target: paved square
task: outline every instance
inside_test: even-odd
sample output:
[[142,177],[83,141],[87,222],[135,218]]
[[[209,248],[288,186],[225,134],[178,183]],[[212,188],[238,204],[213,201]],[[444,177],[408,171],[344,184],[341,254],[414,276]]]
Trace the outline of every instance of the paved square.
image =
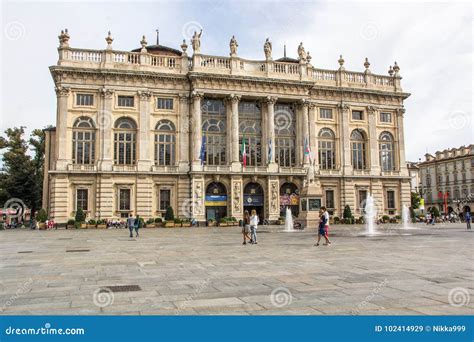
[[[5,315],[28,314],[38,315],[49,314],[125,314],[152,315],[238,314],[246,315],[299,314],[303,315],[346,314],[374,315],[381,314],[407,315],[418,314],[474,314],[473,291],[473,234],[461,225],[450,224],[445,227],[439,226],[405,230],[389,226],[381,228],[382,235],[362,238],[363,228],[354,226],[334,226],[331,230],[333,246],[314,247],[315,231],[285,233],[271,227],[259,227],[259,244],[243,246],[239,227],[220,228],[142,229],[139,238],[130,239],[126,230],[99,230],[95,229],[44,231],[16,230],[0,231],[0,309]],[[138,285],[131,288],[115,288],[121,285]]]

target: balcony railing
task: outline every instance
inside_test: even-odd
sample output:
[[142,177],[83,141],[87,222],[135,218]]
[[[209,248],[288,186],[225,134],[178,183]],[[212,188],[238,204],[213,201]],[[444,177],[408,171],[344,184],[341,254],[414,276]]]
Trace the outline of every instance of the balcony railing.
[[331,86],[341,86],[361,88],[372,88],[391,91],[400,91],[400,76],[392,76],[376,75],[369,72],[365,73],[342,70],[332,70],[318,69],[309,64],[303,63],[291,63],[261,60],[248,60],[237,57],[225,57],[195,54],[191,58],[186,55],[178,56],[160,56],[146,52],[134,52],[110,50],[99,50],[68,48],[59,48],[59,58],[58,65],[87,68],[121,69],[125,70],[155,71],[185,75],[188,71],[245,76],[252,77],[268,77],[278,79],[298,80],[312,82],[319,84]]

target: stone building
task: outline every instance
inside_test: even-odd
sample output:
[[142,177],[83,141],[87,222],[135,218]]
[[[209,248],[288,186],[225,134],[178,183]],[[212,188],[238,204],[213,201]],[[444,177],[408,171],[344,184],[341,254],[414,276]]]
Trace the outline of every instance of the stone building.
[[462,146],[458,148],[447,149],[443,151],[437,151],[434,156],[430,153],[425,154],[425,161],[418,164],[420,183],[420,189],[425,202],[426,209],[432,206],[437,206],[440,212],[445,212],[444,203],[447,202],[447,208],[448,212],[454,211],[458,213],[468,210],[474,209],[473,205],[474,199],[474,144],[466,146]]
[[419,193],[420,189],[420,184],[419,173],[418,162],[413,162],[407,161],[407,168],[410,179],[410,187],[412,192],[416,192]]
[[57,120],[55,129],[47,130],[47,155],[43,201],[51,216],[58,222],[65,222],[81,206],[90,218],[126,217],[130,212],[146,218],[161,216],[170,205],[178,217],[193,217],[199,221],[227,216],[241,218],[245,209],[256,209],[262,219],[276,220],[288,205],[296,216],[301,209],[299,195],[310,171],[320,187],[321,198],[313,206],[325,205],[336,216],[340,216],[345,205],[349,205],[354,215],[359,216],[367,194],[372,193],[382,214],[397,215],[402,205],[410,203],[410,184],[405,160],[403,119],[405,111],[402,102],[410,95],[402,91],[400,69],[396,63],[385,76],[373,74],[366,58],[363,72],[345,71],[342,55],[337,70],[317,69],[311,63],[311,56],[300,43],[297,57],[273,59],[271,42],[268,38],[263,45],[264,60],[249,60],[238,56],[235,36],[230,43],[230,57],[203,55],[201,51],[201,33],[195,33],[191,40],[193,53],[188,55],[188,46],[184,40],[180,50],[159,45],[149,45],[143,36],[140,48],[128,52],[113,50],[111,33],[105,38],[107,44],[104,50],[77,49],[69,46],[70,36],[66,29],[59,37],[58,63],[50,68],[57,96]]

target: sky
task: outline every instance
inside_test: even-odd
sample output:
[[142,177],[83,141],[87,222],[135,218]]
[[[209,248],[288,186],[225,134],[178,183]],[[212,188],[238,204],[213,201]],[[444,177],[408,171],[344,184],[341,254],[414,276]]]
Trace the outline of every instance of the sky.
[[138,47],[143,34],[151,45],[156,41],[156,28],[160,29],[160,44],[178,49],[183,39],[189,40],[191,32],[202,27],[201,52],[205,54],[228,56],[230,36],[235,35],[239,45],[238,56],[249,59],[264,59],[263,44],[267,36],[273,42],[273,58],[282,56],[285,42],[288,57],[297,57],[297,46],[301,41],[312,56],[312,64],[318,68],[337,70],[339,54],[344,56],[346,70],[363,71],[365,56],[370,60],[372,73],[387,75],[388,67],[397,61],[402,79],[402,89],[412,94],[405,102],[405,139],[407,160],[416,161],[426,153],[474,143],[472,107],[473,15],[471,2],[383,1],[269,1],[265,0],[241,1],[102,1],[1,1],[1,40],[0,131],[13,126],[26,126],[28,131],[55,124],[56,99],[53,82],[48,67],[57,63],[58,35],[61,29],[68,28],[71,37],[69,46],[77,48],[105,49],[107,31],[112,31],[114,49],[127,51]]

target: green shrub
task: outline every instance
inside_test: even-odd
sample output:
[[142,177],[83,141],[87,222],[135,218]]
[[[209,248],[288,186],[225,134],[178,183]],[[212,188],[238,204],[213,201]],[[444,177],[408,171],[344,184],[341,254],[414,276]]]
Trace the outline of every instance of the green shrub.
[[139,217],[139,221],[138,226],[139,228],[143,228],[144,226],[144,222],[145,222],[143,218],[141,217]]
[[83,208],[79,208],[76,212],[75,217],[75,221],[79,223],[81,223],[85,221],[85,214],[83,210],[81,209]]
[[167,207],[165,215],[165,220],[168,221],[173,221],[174,219],[174,212],[172,207],[170,206],[168,207]]
[[383,215],[382,218],[382,220],[384,223],[389,222],[390,218],[388,215]]
[[347,205],[344,207],[343,216],[345,219],[350,218],[352,218],[353,217],[349,205]]
[[82,228],[81,227],[81,222],[79,222],[75,221],[74,225],[76,229]]
[[0,230],[4,230],[5,229],[4,224],[3,222],[0,222]]
[[440,213],[437,207],[433,206],[432,208],[431,206],[431,211],[430,211],[433,216],[434,214],[434,217],[439,217],[440,215]]
[[67,221],[67,225],[75,225],[75,220],[74,219],[70,219]]
[[155,218],[154,222],[157,223],[162,223],[163,219],[162,221],[162,218],[156,217],[158,218]]
[[105,224],[105,220],[101,219],[98,219],[96,223],[98,224],[96,225],[104,225]]
[[401,220],[401,216],[400,215],[396,215],[394,218],[397,220]]
[[340,222],[340,218],[336,216],[333,218],[334,223],[339,223]]
[[93,225],[97,224],[95,220],[94,219],[90,219],[87,223],[87,224],[92,225]]
[[146,224],[153,224],[155,222],[153,218],[149,218],[146,222]]
[[235,217],[231,217],[231,222],[237,222],[237,219]]
[[45,223],[48,218],[47,214],[44,208],[41,208],[38,212],[36,217],[37,221],[42,222],[40,223]]
[[179,218],[175,218],[174,221],[175,224],[181,224],[182,222]]

